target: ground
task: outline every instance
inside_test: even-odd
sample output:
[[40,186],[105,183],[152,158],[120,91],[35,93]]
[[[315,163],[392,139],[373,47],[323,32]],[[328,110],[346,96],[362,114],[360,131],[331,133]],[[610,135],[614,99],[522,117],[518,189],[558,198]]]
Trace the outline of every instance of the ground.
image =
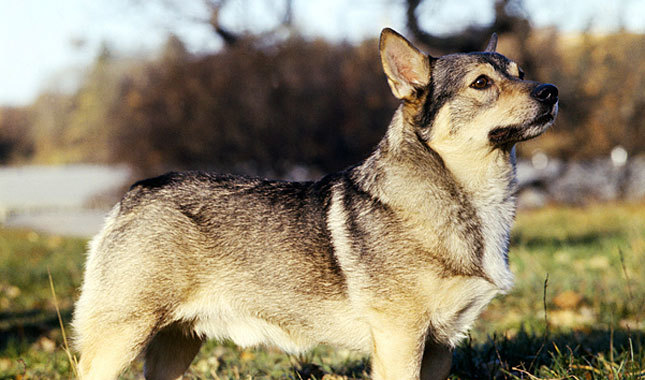
[[[496,298],[484,313],[469,337],[455,352],[451,379],[645,379],[645,245],[645,204],[604,204],[582,208],[554,207],[520,212],[513,231],[510,264],[516,276],[516,285],[510,294]],[[67,334],[73,305],[81,279],[86,241],[39,234],[33,231],[0,229],[0,379],[65,379],[73,377],[72,361],[67,354],[56,310],[58,305]],[[270,348],[240,350],[230,343],[208,342],[194,361],[186,377],[190,379],[368,379],[369,360],[354,352],[321,347],[302,357],[288,356]],[[141,363],[137,362],[121,378],[126,379],[141,378]],[[52,294],[47,270],[52,274],[56,298]]]

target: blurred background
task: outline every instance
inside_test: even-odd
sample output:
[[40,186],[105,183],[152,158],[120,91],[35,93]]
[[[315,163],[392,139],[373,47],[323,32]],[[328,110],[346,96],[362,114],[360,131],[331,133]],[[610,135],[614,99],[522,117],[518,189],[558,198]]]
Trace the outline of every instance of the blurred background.
[[522,207],[537,207],[552,203],[583,204],[594,201],[641,200],[645,195],[645,20],[644,1],[468,0],[457,2],[441,0],[314,1],[300,0],[113,0],[44,2],[36,0],[16,2],[0,1],[0,186],[0,223],[61,228],[75,224],[81,233],[93,233],[103,209],[116,200],[129,180],[177,169],[203,169],[297,180],[314,179],[364,158],[383,135],[397,104],[388,88],[378,59],[377,38],[382,27],[393,27],[433,55],[482,49],[492,32],[500,34],[499,51],[520,63],[531,79],[557,84],[560,91],[560,113],[555,126],[542,137],[519,145]]
[[[350,0],[20,0],[0,0],[0,379],[57,379],[74,377],[74,362],[64,336],[82,280],[87,238],[98,231],[105,213],[134,180],[172,170],[201,169],[294,180],[315,179],[365,158],[385,132],[397,104],[386,83],[378,55],[378,36],[383,27],[393,27],[432,55],[483,49],[493,31],[500,35],[498,51],[521,64],[529,79],[556,84],[560,92],[560,111],[556,124],[541,137],[519,145],[520,210],[511,235],[510,266],[517,282],[510,294],[495,298],[455,353],[451,379],[644,379],[645,370],[645,182],[645,0]],[[189,371],[187,379],[368,379],[368,359],[348,351],[318,348],[308,356],[296,358],[265,348],[239,350],[230,343],[208,342]],[[140,379],[141,363],[137,362],[122,379]]]

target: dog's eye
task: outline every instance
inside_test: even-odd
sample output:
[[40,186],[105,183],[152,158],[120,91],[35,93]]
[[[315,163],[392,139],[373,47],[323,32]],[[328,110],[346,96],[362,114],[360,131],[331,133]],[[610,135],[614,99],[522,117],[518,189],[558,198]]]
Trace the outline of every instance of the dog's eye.
[[476,89],[484,89],[488,88],[491,84],[491,79],[484,75],[481,75],[469,86]]

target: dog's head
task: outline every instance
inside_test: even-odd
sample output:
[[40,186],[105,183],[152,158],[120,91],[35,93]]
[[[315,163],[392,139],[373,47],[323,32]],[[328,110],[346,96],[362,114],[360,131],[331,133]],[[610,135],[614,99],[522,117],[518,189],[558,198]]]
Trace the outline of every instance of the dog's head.
[[403,101],[404,117],[416,130],[417,135],[431,146],[441,146],[453,149],[510,149],[515,143],[536,137],[546,130],[554,121],[558,107],[558,90],[554,85],[525,80],[523,71],[516,63],[496,52],[497,36],[493,35],[485,51],[465,54],[454,54],[433,58],[421,52],[403,37],[390,29],[383,29],[380,41],[380,51],[383,67],[394,95]]

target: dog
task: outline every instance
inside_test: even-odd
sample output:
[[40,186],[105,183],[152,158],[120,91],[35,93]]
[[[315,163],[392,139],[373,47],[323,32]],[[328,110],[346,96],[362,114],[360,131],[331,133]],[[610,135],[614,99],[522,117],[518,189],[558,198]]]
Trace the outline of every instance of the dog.
[[453,349],[492,298],[509,290],[514,280],[508,264],[509,235],[516,208],[515,144],[542,134],[554,121],[558,107],[557,87],[526,80],[518,64],[496,52],[497,36],[493,35],[485,51],[434,58],[421,52],[397,32],[384,28],[380,38],[380,58],[391,90],[400,101],[385,135],[371,155],[357,165],[314,182],[289,182],[201,172],[171,173],[135,183],[111,211],[101,232],[90,242],[81,294],[74,311],[75,344],[80,354],[79,372],[82,379],[113,379],[143,352],[145,379],[180,379],[206,339],[230,339],[241,347],[269,343],[294,354],[323,343],[371,353],[371,377],[378,380],[446,379],[449,374]]

